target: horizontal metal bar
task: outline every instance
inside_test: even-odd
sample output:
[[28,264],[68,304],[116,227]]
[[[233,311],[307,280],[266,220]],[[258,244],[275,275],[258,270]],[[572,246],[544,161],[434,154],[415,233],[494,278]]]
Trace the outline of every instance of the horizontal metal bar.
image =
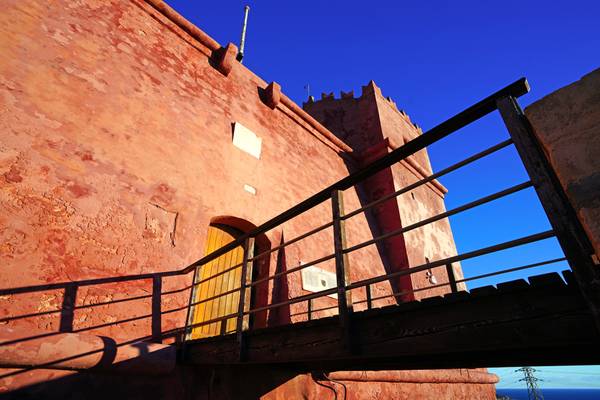
[[[483,274],[475,276],[468,278],[464,278],[456,281],[456,283],[462,283],[494,276],[501,275],[522,270],[529,269],[537,267],[555,263],[568,260],[564,257],[562,258],[554,259],[518,267],[511,268],[498,271],[491,273]],[[395,297],[410,293],[414,293],[451,285],[450,282],[441,283],[441,284],[433,285],[428,287],[420,288],[408,291],[403,291],[385,295],[374,298],[371,300],[378,300],[391,297]],[[354,304],[358,304],[366,302],[366,300],[360,301]]]
[[[564,261],[568,260],[564,257],[554,259],[522,266],[510,268],[494,272],[456,280],[456,283],[461,283],[509,273],[542,266]],[[433,285],[428,287],[415,289],[413,290],[397,292],[367,299],[353,302],[353,305],[363,304],[372,301],[393,297],[397,297],[406,294],[429,290],[450,285],[450,282],[446,282],[441,284]],[[337,308],[337,304],[332,306],[329,306],[310,310],[314,313],[320,311],[324,311]],[[307,312],[299,312],[291,315],[295,316],[307,314]]]
[[137,280],[153,279],[158,277],[162,278],[181,275],[188,273],[183,270],[174,270],[176,271],[171,271],[156,273],[149,273],[134,275],[130,275],[114,277],[90,279],[88,280],[53,283],[13,288],[6,288],[0,289],[0,296],[27,293],[45,290],[59,290],[74,286],[80,287],[84,286],[99,285],[114,283],[119,283]]
[[506,147],[512,144],[512,139],[508,139],[457,163],[418,181],[381,198],[371,202],[362,207],[351,212],[342,217],[346,219],[350,218],[374,206],[384,202],[390,199],[401,195],[429,182],[434,180],[482,158]]
[[[433,268],[460,261],[519,246],[547,239],[554,236],[553,230],[548,230],[543,232],[498,244],[459,255],[427,263],[411,268],[380,276],[359,281],[346,286],[345,290],[353,290],[367,285],[386,281],[392,278],[412,274]],[[282,302],[261,307],[247,311],[247,315],[257,312],[305,301],[315,298],[322,297],[332,294],[337,293],[337,287],[310,294],[301,296]]]
[[190,306],[187,305],[183,306],[167,310],[161,312],[161,315],[164,315],[170,313],[181,311],[182,311],[190,308],[188,307]]
[[301,270],[334,258],[336,254],[331,254],[301,265],[285,271],[280,272],[270,276],[253,281],[249,286],[255,286],[263,282],[271,280],[281,276],[287,275]]
[[225,274],[241,267],[243,263],[238,263],[233,266],[226,269],[208,277],[204,278],[197,282],[192,285],[193,288],[193,286],[197,286],[203,283],[211,280],[216,278],[217,277]]
[[296,297],[283,302],[268,305],[249,310],[244,314],[251,314],[262,311],[280,307],[308,300],[326,296],[337,293],[337,287],[329,289],[301,296]]
[[191,289],[192,285],[188,285],[190,286],[185,286],[181,288],[177,289],[174,289],[170,291],[167,291],[161,292],[161,296],[164,296],[179,293],[184,292],[190,289]]
[[[315,309],[311,309],[312,313],[334,309],[336,309],[338,308],[337,305],[332,305],[334,306],[329,306]],[[303,313],[292,314],[295,315],[299,315],[304,314],[307,312],[303,312]],[[352,303],[355,304],[357,303]]]
[[191,329],[197,327],[207,325],[213,323],[219,322],[225,320],[231,319],[232,318],[237,317],[237,313],[233,313],[224,316],[218,317],[214,319],[197,323],[192,324],[187,326],[187,329]]
[[224,292],[220,293],[216,295],[202,300],[197,302],[194,302],[190,303],[190,306],[193,306],[201,304],[227,295],[233,294],[240,291],[242,287],[237,287],[237,288]]
[[[322,311],[332,310],[333,309],[337,309],[337,305],[333,306],[325,307],[322,308],[316,309],[311,309],[311,312],[314,316],[314,313]],[[308,311],[303,311],[295,313],[289,315],[291,316],[295,316],[308,315]],[[354,301],[353,305],[358,303]],[[313,316],[312,319],[318,319]]]
[[424,220],[396,230],[389,232],[385,234],[348,248],[344,250],[345,254],[362,248],[397,235],[405,233],[412,230],[442,219],[498,199],[509,195],[532,186],[532,181],[528,181],[484,197],[474,201],[437,215]]
[[331,193],[335,190],[345,190],[384,169],[440,140],[461,128],[483,117],[497,109],[496,100],[508,96],[518,97],[529,92],[529,86],[525,78],[521,78],[445,121],[382,157],[365,167],[347,176],[268,221],[246,233],[227,245],[205,256],[181,270],[182,273],[190,271],[218,257],[243,244],[248,237],[255,237],[278,226],[329,199]]
[[[564,258],[557,258],[553,260],[544,261],[537,263],[526,265],[519,267],[505,269],[500,271],[492,272],[485,274],[473,276],[469,278],[460,279],[455,282],[460,283],[472,281],[498,275],[502,275],[517,271],[543,266],[549,264],[553,264],[561,261],[565,261],[568,259]],[[421,292],[427,290],[435,289],[441,287],[450,285],[450,281],[427,287],[413,290],[407,290],[400,292],[385,295],[374,298],[373,300],[378,300],[385,299],[389,297],[395,297],[410,293]],[[363,303],[366,301],[360,301]]]
[[542,262],[535,263],[523,266],[510,268],[495,272],[484,274],[479,275],[468,278],[464,278],[460,280],[457,280],[457,283],[467,282],[473,280],[481,279],[498,275],[509,273],[532,268],[546,265],[564,261],[567,261],[566,257],[561,257],[563,258],[558,258]]
[[[126,298],[91,304],[86,304],[73,307],[73,310],[79,310],[89,308],[105,306],[109,306],[120,303],[151,298],[156,295],[152,294],[138,296]],[[59,313],[64,310],[60,308],[58,309],[50,310],[37,313],[24,314],[10,317],[0,318],[0,323],[19,319],[30,318],[34,318],[55,313]],[[163,296],[179,292],[190,288],[188,286],[187,288],[174,290],[160,293],[160,296]]]
[[391,278],[407,275],[444,265],[448,263],[452,263],[484,255],[530,243],[547,239],[554,236],[553,230],[549,230],[543,232],[513,240],[462,254],[431,262],[414,267],[389,274],[356,282],[347,286],[347,290],[361,287],[368,284],[372,284],[388,280]]
[[249,261],[253,261],[259,259],[263,256],[274,252],[280,249],[290,245],[303,239],[327,228],[332,226],[333,222],[329,222],[316,228],[299,236],[284,243],[273,248],[263,252],[249,259]]
[[[130,301],[141,300],[151,298],[156,295],[152,294],[147,294],[149,295],[144,295],[113,300],[99,303],[79,305],[74,307],[73,310],[77,310],[96,307],[107,306]],[[55,313],[59,313],[63,311],[61,307],[61,309],[50,310],[42,312],[36,313],[26,314],[14,316],[10,317],[0,318],[0,323],[19,319],[41,317],[39,316],[47,315]],[[186,287],[181,289],[177,289],[169,291],[161,292],[159,296],[164,296],[184,291],[190,289],[190,285]]]

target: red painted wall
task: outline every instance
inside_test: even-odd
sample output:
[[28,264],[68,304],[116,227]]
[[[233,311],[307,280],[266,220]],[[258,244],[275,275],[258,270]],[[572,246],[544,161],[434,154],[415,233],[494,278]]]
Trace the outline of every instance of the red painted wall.
[[[5,293],[0,298],[0,329],[17,329],[28,333],[19,340],[62,332],[94,334],[110,338],[117,344],[148,339],[170,343],[178,339],[173,330],[184,325],[191,276],[154,279],[123,281],[114,278],[129,275],[176,271],[203,256],[207,226],[218,217],[233,216],[258,225],[348,174],[348,164],[340,155],[342,149],[322,135],[323,128],[310,123],[296,110],[281,103],[269,108],[259,94],[267,83],[235,61],[228,76],[217,70],[211,49],[185,32],[144,0],[59,2],[5,1],[0,18],[0,180],[0,283]],[[0,371],[0,390],[20,396],[19,388],[36,391],[51,387],[56,397],[92,388],[98,396],[119,392],[129,398],[147,398],[148,394],[177,398],[193,388],[208,372],[179,368],[172,374],[161,378],[107,377],[94,374],[47,370],[7,369]],[[327,203],[267,234],[272,246],[329,221],[332,211]],[[285,250],[287,269],[330,253],[331,231],[327,230]],[[351,278],[355,280],[385,273],[376,248],[370,247],[351,257]],[[232,125],[239,121],[263,139],[260,161],[232,145]],[[371,232],[363,215],[348,221],[349,242],[369,239]],[[289,276],[286,286],[290,297],[303,294],[299,272]],[[291,321],[305,320],[306,303],[290,307]],[[423,253],[416,241],[407,237],[411,265]],[[344,194],[348,211],[361,206],[354,189]],[[277,254],[258,268],[274,272],[277,267]],[[407,218],[421,213],[423,202],[417,207],[400,208]],[[441,252],[454,252],[450,235],[439,246]],[[374,295],[390,292],[389,283],[376,286]],[[317,305],[334,306],[334,299],[324,298]],[[245,183],[256,188],[256,196],[244,190]],[[438,195],[436,206],[430,213],[444,207]],[[87,284],[94,279],[106,279],[103,284]],[[355,300],[364,299],[364,293],[356,291]],[[272,283],[266,290],[269,299],[273,292]],[[163,294],[157,303],[156,296],[158,287]],[[332,262],[321,267],[333,270]]]

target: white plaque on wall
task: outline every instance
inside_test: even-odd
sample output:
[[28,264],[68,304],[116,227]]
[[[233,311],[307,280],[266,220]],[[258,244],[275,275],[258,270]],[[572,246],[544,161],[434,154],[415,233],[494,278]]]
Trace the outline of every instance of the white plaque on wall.
[[244,126],[238,122],[235,122],[233,128],[233,145],[243,151],[258,159],[260,159],[262,143],[262,139],[249,129]]
[[[311,266],[301,270],[302,280],[302,288],[307,291],[314,292],[318,292],[329,289],[335,288],[337,287],[336,280],[336,274],[317,267]],[[337,299],[337,294],[332,294],[327,296]]]

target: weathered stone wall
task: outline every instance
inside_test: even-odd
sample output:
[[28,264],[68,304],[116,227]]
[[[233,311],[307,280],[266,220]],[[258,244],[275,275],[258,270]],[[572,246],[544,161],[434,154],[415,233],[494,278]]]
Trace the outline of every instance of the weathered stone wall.
[[591,241],[597,256],[600,257],[600,69],[596,69],[576,82],[552,93],[526,108],[525,113],[532,125],[535,133],[543,147],[567,195],[579,217]]
[[[206,229],[212,221],[245,220],[248,226],[260,224],[348,174],[341,146],[323,135],[324,128],[311,123],[285,102],[265,101],[266,83],[236,61],[227,75],[210,47],[195,39],[144,1],[61,1],[10,0],[4,3],[0,21],[0,260],[0,285],[11,292],[0,297],[0,328],[19,328],[33,337],[49,337],[58,332],[82,332],[106,337],[118,344],[148,339],[170,343],[178,338],[175,329],[184,325],[191,275],[162,278],[153,274],[177,270],[204,256]],[[166,398],[179,398],[197,383],[192,372],[179,368],[174,374],[161,378],[106,377],[62,371],[7,369],[0,371],[0,391],[11,391],[24,386],[36,391],[51,386],[58,399],[65,390],[73,398],[91,387],[98,397],[105,397],[113,381],[127,398],[147,398],[149,394]],[[271,247],[330,220],[331,210],[327,203],[267,234]],[[331,252],[330,229],[286,250],[287,268]],[[262,138],[260,160],[232,145],[232,124],[238,122]],[[384,269],[375,247],[363,250],[363,260],[352,265],[352,280],[383,274]],[[348,230],[367,239],[371,233],[363,215],[348,223]],[[286,298],[303,294],[299,273],[288,276]],[[305,319],[305,303],[289,308],[292,321]],[[348,211],[361,205],[354,190],[344,193]],[[263,274],[274,273],[276,254],[261,266]],[[118,277],[148,273],[144,279],[122,280]],[[377,286],[378,293],[389,293],[389,284]],[[332,298],[321,299],[323,306],[336,304]],[[273,285],[269,284],[267,301],[271,300]],[[245,189],[245,184],[255,188],[255,195]],[[355,298],[359,301],[365,294],[357,291]]]
[[[204,255],[205,230],[211,221],[220,216],[234,216],[258,225],[346,175],[347,168],[334,147],[283,105],[273,110],[262,102],[258,93],[266,84],[237,62],[227,77],[214,68],[199,43],[193,43],[144,2],[95,2],[42,4],[33,2],[12,2],[3,14],[2,53],[6,55],[2,64],[2,230],[3,286],[9,288],[179,269]],[[150,299],[140,299],[112,307],[75,310],[72,330],[87,329],[126,340],[150,334],[150,318],[142,318],[125,327],[106,326],[97,331],[91,327],[149,313]],[[77,306],[114,302],[125,297],[152,293],[151,279],[135,282],[78,287]],[[64,290],[13,296],[2,300],[7,315],[45,312],[60,308]],[[328,221],[332,212],[326,204],[268,234],[274,244],[284,232],[287,239]],[[330,252],[331,234],[327,232],[288,250],[287,262],[308,261]],[[232,145],[232,125],[239,121],[263,138],[260,161]],[[56,313],[10,323],[29,323],[42,330],[58,330],[61,318]],[[165,311],[187,304],[186,292],[162,298]],[[164,315],[163,329],[181,326],[182,311]],[[182,288],[190,277],[165,279],[163,292]],[[290,278],[295,296],[299,291],[298,274]],[[349,191],[347,206],[354,209],[358,204]],[[376,265],[370,264],[371,271],[354,271],[358,276],[376,272]],[[257,189],[255,195],[244,190],[245,183]]]
[[[354,372],[334,372],[325,377],[305,375],[298,376],[287,384],[270,392],[267,397],[270,400],[305,399],[320,399],[333,398],[332,389],[336,392],[338,398],[345,398],[349,400],[380,399],[415,400],[427,400],[438,399],[442,400],[461,399],[495,399],[495,390],[493,384],[498,383],[498,377],[478,370],[459,369],[457,370],[382,371]],[[318,379],[321,384],[330,388],[314,385],[314,379]]]

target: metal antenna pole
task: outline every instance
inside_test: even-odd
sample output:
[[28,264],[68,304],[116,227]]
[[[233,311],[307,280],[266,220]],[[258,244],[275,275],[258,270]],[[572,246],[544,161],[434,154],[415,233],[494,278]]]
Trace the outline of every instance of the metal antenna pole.
[[534,374],[537,370],[531,367],[523,367],[514,371],[519,372],[523,372],[524,377],[518,381],[522,381],[526,382],[528,392],[528,396],[529,400],[544,400],[542,393],[538,386],[537,382],[542,380],[535,377]]
[[244,56],[245,41],[247,25],[249,10],[250,8],[247,4],[244,9],[244,17],[241,36],[239,50],[236,59],[241,63]]

